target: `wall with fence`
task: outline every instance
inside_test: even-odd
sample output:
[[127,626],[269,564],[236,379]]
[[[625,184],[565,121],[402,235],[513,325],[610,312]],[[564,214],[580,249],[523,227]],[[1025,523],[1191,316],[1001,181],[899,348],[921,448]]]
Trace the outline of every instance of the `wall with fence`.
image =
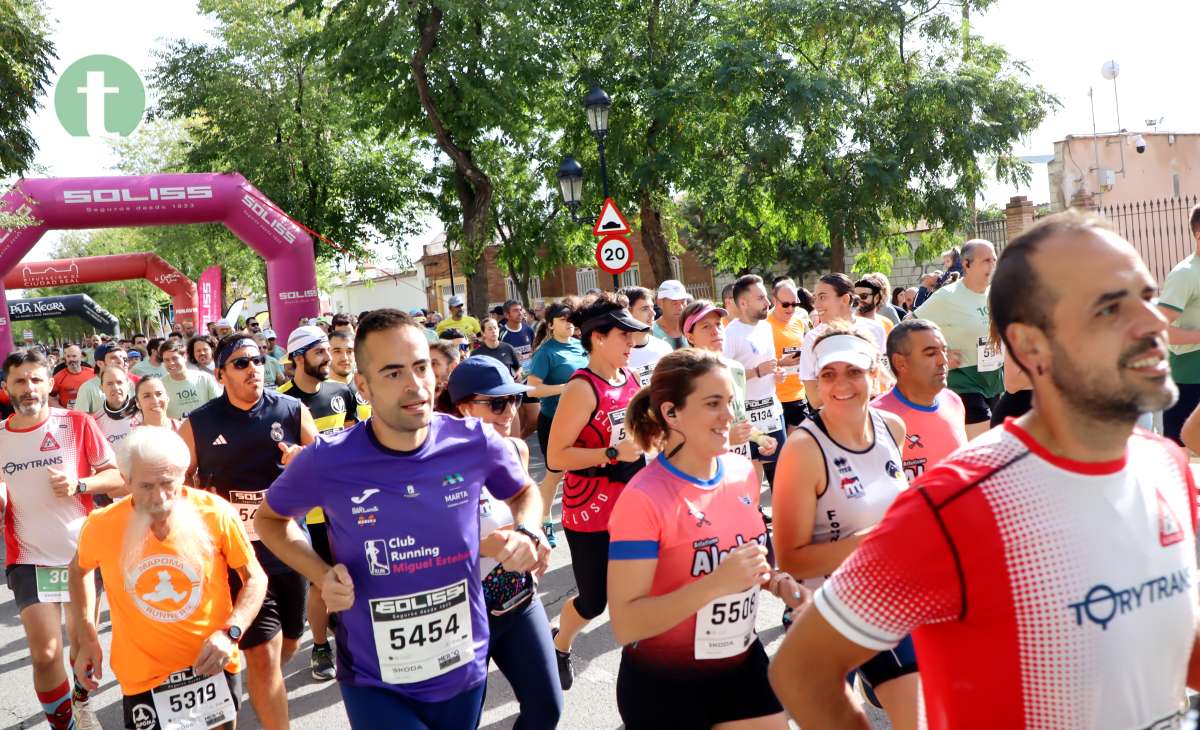
[[1189,229],[1189,212],[1200,200],[1197,196],[1152,200],[1101,207],[1097,211],[1107,218],[1121,235],[1137,248],[1152,275],[1161,283],[1176,264],[1189,255],[1195,252],[1197,244]]

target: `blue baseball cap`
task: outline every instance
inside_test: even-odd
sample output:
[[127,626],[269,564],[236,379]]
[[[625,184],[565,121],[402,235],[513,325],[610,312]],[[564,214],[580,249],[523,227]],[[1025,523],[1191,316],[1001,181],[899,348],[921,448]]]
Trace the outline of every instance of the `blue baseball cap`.
[[468,357],[454,369],[449,378],[448,385],[451,401],[457,404],[471,395],[502,396],[524,393],[533,389],[529,386],[516,383],[507,367],[494,358],[484,355]]

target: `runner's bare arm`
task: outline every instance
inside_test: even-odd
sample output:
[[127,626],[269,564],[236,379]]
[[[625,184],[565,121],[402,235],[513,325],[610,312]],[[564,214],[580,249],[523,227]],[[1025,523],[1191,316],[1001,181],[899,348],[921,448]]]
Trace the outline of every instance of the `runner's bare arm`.
[[796,578],[815,578],[831,574],[862,541],[862,535],[847,535],[831,543],[813,544],[812,537],[818,494],[828,488],[825,462],[819,446],[807,432],[798,429],[787,440],[781,450],[776,469],[775,489],[773,499],[773,539],[778,565]]
[[821,408],[822,402],[818,389],[818,384],[816,380],[803,380],[805,390],[806,398],[811,408],[815,410]]
[[1187,329],[1175,326],[1174,322],[1184,313],[1180,310],[1160,304],[1158,308],[1159,312],[1165,316],[1169,324],[1168,329],[1168,342],[1173,345],[1183,345],[1200,344],[1200,330]]
[[883,418],[888,429],[898,448],[905,443],[907,432],[906,425],[901,417],[893,413],[886,411],[880,411],[880,414]]
[[115,463],[109,463],[95,470],[94,474],[82,478],[78,478],[61,470],[53,468],[49,469],[51,485],[58,496],[72,496],[78,493],[80,480],[86,482],[88,493],[122,496],[126,493],[124,480],[120,474]]
[[[535,544],[526,534],[514,530],[510,532],[505,544],[494,557],[507,570],[521,572],[533,570],[540,576],[549,566],[550,548],[545,537]],[[539,525],[543,512],[543,504],[540,491],[532,481],[528,481],[522,490],[505,501],[512,513],[515,525]],[[537,530],[536,526],[528,529]]]
[[257,511],[254,520],[255,530],[262,541],[269,550],[282,561],[308,578],[310,582],[319,586],[330,567],[313,549],[298,525],[290,518],[280,515],[271,508],[265,499]]
[[548,467],[556,471],[579,470],[598,466],[608,463],[604,448],[578,448],[573,445],[578,436],[587,425],[597,404],[592,388],[583,379],[570,381],[560,399],[552,424],[548,442],[546,459]]
[[1184,445],[1194,453],[1200,453],[1200,414],[1200,408],[1197,408],[1189,415],[1181,429],[1180,438]]
[[244,631],[249,627],[259,612],[268,588],[268,578],[256,557],[252,553],[250,563],[237,569],[238,574],[243,585],[226,625],[236,625]]
[[795,722],[801,726],[836,730],[840,729],[869,730],[870,724],[851,696],[849,686],[845,678],[850,671],[864,663],[877,652],[851,642],[836,631],[811,604],[797,619],[771,663],[768,676],[776,695]]
[[96,615],[96,595],[92,569],[84,571],[79,564],[77,555],[68,566],[68,587],[71,600],[65,609],[71,612],[77,635],[70,640],[79,644],[73,669],[80,683],[89,690],[98,689],[102,677],[103,653],[94,619]]
[[301,430],[300,443],[302,446],[306,446],[314,442],[319,432],[316,426],[310,411],[307,407],[302,405],[301,408],[301,422],[300,426]]
[[185,484],[196,487],[195,474],[198,464],[194,436],[190,424],[190,420],[185,419],[181,425],[178,434],[188,446],[190,457],[190,462],[185,474]]
[[562,394],[566,388],[566,384],[559,384],[555,385],[545,384],[541,378],[533,375],[528,375],[526,383],[533,389],[527,393],[531,397],[541,398],[546,397],[551,397]]

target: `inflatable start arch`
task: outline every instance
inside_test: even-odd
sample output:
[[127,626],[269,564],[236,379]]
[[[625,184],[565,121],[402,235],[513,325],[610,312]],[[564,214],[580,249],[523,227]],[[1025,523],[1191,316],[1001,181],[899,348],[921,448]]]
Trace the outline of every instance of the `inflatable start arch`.
[[[319,309],[313,243],[311,238],[238,173],[189,173],[118,177],[21,179],[0,201],[0,211],[33,217],[39,224],[28,228],[0,229],[0,278],[8,275],[48,230],[151,226],[220,222],[266,261],[268,300],[271,323],[283,342],[302,317],[316,317]],[[0,357],[6,356],[13,346],[4,288],[0,287]]]
[[22,262],[2,279],[4,289],[48,288],[60,286],[137,279],[145,279],[171,296],[176,321],[197,325],[198,296],[196,284],[156,254],[147,252],[75,258],[40,262]]

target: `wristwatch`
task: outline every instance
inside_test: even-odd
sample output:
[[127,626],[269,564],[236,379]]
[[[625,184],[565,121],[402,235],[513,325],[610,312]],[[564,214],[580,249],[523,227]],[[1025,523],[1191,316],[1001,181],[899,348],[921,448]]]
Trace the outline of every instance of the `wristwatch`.
[[542,540],[539,534],[531,530],[522,523],[519,523],[514,526],[514,531],[525,535],[531,539],[536,547],[540,546]]
[[605,449],[605,455],[608,460],[610,464],[615,464],[618,460],[619,452],[617,448],[611,446]]
[[87,494],[88,488],[86,482],[82,480],[77,480],[77,494]]
[[241,628],[235,625],[230,625],[223,630],[225,634],[233,644],[238,645],[243,635],[243,632]]

